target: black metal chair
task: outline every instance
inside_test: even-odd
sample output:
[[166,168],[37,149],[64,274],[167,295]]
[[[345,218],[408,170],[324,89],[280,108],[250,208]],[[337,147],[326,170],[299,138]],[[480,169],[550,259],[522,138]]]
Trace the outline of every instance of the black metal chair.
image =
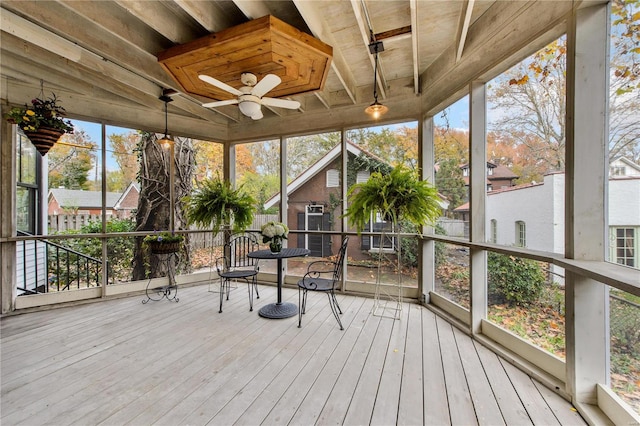
[[298,283],[299,295],[299,323],[298,327],[301,327],[302,315],[306,312],[307,293],[310,291],[327,293],[331,309],[339,325],[341,330],[344,330],[339,316],[342,312],[335,296],[335,288],[340,283],[343,271],[343,264],[346,252],[347,244],[349,237],[345,237],[342,242],[341,246],[335,261],[318,260],[310,263],[304,276]]
[[257,238],[252,234],[232,235],[230,239],[224,246],[223,251],[224,255],[216,259],[216,267],[220,280],[220,307],[219,312],[222,312],[223,299],[226,292],[226,299],[229,300],[232,281],[243,280],[247,283],[250,303],[250,311],[253,311],[253,292],[255,291],[257,299],[259,296],[257,281],[257,275],[259,270],[258,263],[258,259],[248,258],[248,253],[259,249],[259,244]]

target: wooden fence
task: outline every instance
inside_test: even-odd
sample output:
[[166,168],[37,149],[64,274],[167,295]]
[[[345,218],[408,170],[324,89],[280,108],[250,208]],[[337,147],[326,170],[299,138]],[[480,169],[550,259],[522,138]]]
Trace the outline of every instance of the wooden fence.
[[[72,230],[80,230],[83,225],[87,225],[91,221],[101,221],[101,215],[77,214],[79,215],[48,215],[48,225],[49,233],[52,234]],[[192,233],[190,239],[192,248],[203,248],[221,245],[223,241],[223,235],[220,233],[215,236],[210,232]],[[253,222],[248,229],[260,230],[261,226],[270,221],[278,221],[278,215],[272,214],[273,215],[260,214],[254,216]],[[192,231],[199,228],[191,227]]]

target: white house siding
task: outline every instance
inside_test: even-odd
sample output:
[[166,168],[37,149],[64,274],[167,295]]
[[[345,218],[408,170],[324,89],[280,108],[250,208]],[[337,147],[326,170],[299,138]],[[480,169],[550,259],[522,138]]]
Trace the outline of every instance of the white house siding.
[[[561,173],[545,175],[543,184],[536,184],[512,188],[508,190],[489,192],[487,199],[487,230],[491,229],[490,221],[494,218],[497,222],[497,243],[510,246],[516,244],[515,222],[519,220],[526,222],[526,245],[529,249],[560,253],[564,253],[564,188],[565,176]],[[638,228],[636,239],[640,237],[640,176],[613,178],[609,180],[609,227],[621,226]]]
[[[45,256],[46,244],[40,241],[26,241],[16,243],[16,283],[19,288],[26,288],[29,290],[34,290],[38,287],[45,287],[47,278]],[[23,294],[23,291],[18,290],[18,295]]]
[[609,226],[640,226],[640,176],[630,178],[618,178],[609,180]]
[[[526,229],[526,247],[534,250],[553,251],[563,250],[562,241],[557,241],[556,233],[562,234],[564,226],[563,220],[564,210],[564,175],[546,175],[544,184],[536,184],[489,192],[487,200],[487,229],[491,229],[490,222],[494,218],[497,224],[497,244],[512,246],[517,244],[516,231],[516,221],[525,221]],[[557,199],[560,193],[561,199]]]

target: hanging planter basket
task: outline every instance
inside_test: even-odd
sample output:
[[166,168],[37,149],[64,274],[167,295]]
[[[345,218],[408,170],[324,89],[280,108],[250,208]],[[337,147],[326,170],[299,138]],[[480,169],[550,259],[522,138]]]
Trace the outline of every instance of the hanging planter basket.
[[165,254],[174,253],[179,251],[181,242],[163,242],[156,241],[148,243],[150,249],[153,254]]
[[60,138],[65,132],[62,130],[55,128],[43,126],[40,126],[36,132],[28,131],[24,131],[24,132],[41,155],[46,155],[47,153]]

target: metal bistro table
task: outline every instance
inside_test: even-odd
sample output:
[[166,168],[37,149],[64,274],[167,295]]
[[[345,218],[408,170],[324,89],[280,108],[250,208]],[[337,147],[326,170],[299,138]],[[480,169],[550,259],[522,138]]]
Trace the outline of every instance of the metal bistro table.
[[277,260],[277,302],[263,306],[259,311],[259,315],[263,317],[277,319],[288,318],[297,315],[298,309],[297,304],[286,302],[282,302],[282,294],[283,276],[282,259],[286,258],[301,257],[306,256],[310,254],[310,250],[301,248],[284,248],[278,253],[273,253],[269,250],[260,250],[249,253],[248,257],[267,260],[272,259]]

